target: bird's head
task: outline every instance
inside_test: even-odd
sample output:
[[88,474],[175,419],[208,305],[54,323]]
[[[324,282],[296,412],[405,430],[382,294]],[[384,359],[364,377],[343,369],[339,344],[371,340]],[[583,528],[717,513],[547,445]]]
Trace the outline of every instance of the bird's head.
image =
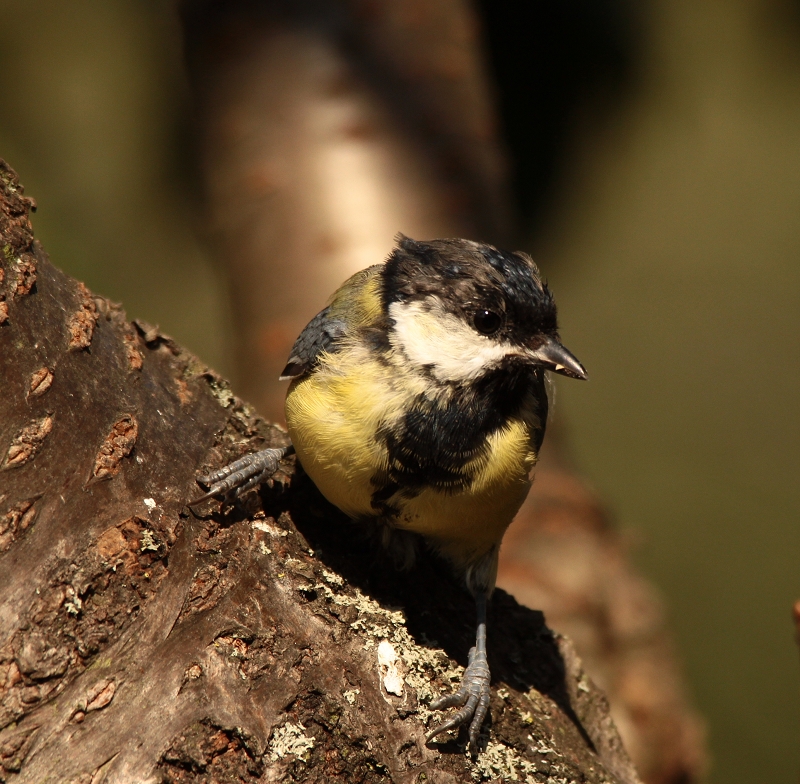
[[450,239],[419,242],[400,235],[397,246],[386,263],[383,286],[384,307],[389,318],[389,336],[391,344],[411,364],[429,372],[441,382],[468,383],[498,369],[537,366],[578,379],[587,378],[584,367],[559,341],[555,301],[533,261],[524,253],[503,251],[489,245],[461,239]]

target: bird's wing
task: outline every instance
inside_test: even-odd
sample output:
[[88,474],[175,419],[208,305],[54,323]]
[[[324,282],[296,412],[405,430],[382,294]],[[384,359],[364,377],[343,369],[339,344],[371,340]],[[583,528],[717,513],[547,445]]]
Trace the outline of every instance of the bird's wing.
[[329,305],[312,319],[295,342],[281,379],[292,379],[311,372],[323,353],[333,353],[337,351],[344,337],[358,330],[374,325],[382,317],[382,305],[380,291],[380,275],[383,265],[379,264],[360,271],[347,280],[334,294]]
[[301,333],[295,342],[286,365],[280,377],[281,381],[291,379],[304,375],[312,370],[322,353],[336,351],[336,344],[346,333],[346,321],[330,316],[331,306],[324,309],[313,318]]

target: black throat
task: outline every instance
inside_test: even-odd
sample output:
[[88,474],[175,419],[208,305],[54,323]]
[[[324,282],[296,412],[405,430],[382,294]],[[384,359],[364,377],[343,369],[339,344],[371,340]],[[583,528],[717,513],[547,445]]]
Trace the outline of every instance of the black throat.
[[380,428],[375,437],[384,444],[388,452],[388,469],[375,475],[372,480],[375,490],[372,497],[372,505],[378,515],[393,517],[398,510],[391,500],[395,497],[415,497],[427,486],[444,492],[455,493],[467,489],[476,478],[467,470],[468,465],[488,452],[488,438],[506,424],[509,419],[518,415],[524,406],[534,405],[541,425],[534,437],[533,447],[537,452],[544,436],[548,405],[543,369],[515,363],[495,370],[472,383],[453,386],[452,395],[444,399],[424,392],[416,397],[397,426]]

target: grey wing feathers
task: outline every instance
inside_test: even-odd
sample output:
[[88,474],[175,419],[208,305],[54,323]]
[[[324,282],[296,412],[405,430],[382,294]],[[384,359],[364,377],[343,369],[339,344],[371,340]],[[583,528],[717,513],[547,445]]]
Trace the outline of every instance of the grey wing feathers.
[[315,316],[304,329],[296,340],[287,363],[280,377],[281,380],[291,379],[306,374],[312,370],[321,352],[331,352],[336,350],[336,343],[346,333],[346,326],[345,321],[330,317],[330,307],[327,307]]

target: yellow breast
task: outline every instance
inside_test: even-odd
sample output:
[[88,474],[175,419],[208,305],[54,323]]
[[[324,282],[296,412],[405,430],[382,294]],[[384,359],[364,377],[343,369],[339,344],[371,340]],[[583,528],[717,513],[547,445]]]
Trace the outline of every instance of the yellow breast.
[[[380,427],[390,427],[402,417],[412,399],[423,389],[425,381],[412,379],[389,366],[366,360],[364,350],[353,344],[334,355],[326,355],[313,373],[293,381],[286,398],[286,417],[290,436],[303,467],[326,498],[353,518],[375,517],[378,513],[371,503],[376,487],[372,480],[389,467],[386,447],[376,434]],[[464,468],[466,475],[473,478],[469,487],[452,493],[430,488],[411,498],[396,495],[391,504],[400,510],[392,524],[428,537],[456,563],[470,564],[497,544],[528,493],[531,473],[537,457],[532,445],[534,429],[540,425],[534,411],[510,421],[488,438],[488,449]]]
[[374,437],[381,423],[402,411],[406,396],[390,383],[383,368],[377,364],[364,362],[357,347],[348,347],[336,354],[324,356],[315,372],[293,381],[287,394],[285,410],[289,433],[303,467],[326,498],[347,514],[355,518],[374,516],[371,500],[375,488],[370,481],[387,463],[386,449]]
[[469,487],[457,493],[446,493],[433,489],[426,489],[419,496],[406,500],[396,523],[398,527],[417,532],[433,540],[455,562],[465,564],[472,563],[498,543],[528,494],[531,484],[530,475],[537,459],[531,443],[531,427],[521,420],[515,419],[489,437],[489,448],[485,456],[466,469],[476,477]]

